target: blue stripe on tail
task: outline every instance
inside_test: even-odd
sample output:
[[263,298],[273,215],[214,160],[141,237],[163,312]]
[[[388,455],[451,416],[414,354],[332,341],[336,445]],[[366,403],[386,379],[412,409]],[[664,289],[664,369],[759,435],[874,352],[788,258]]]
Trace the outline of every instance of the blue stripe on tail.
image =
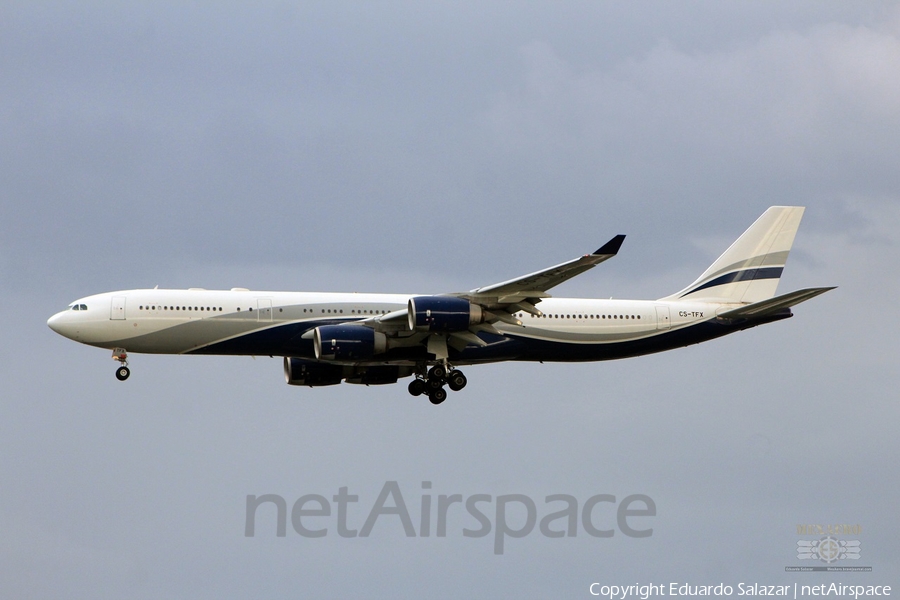
[[778,279],[782,275],[783,267],[762,267],[742,270],[720,276],[686,292],[679,297],[683,297],[701,290],[725,284],[751,280],[764,279]]

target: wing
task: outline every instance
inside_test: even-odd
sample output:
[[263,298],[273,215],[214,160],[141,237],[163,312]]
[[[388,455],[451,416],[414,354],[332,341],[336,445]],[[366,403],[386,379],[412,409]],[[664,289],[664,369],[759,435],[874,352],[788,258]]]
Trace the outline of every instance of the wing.
[[537,315],[542,313],[534,306],[544,298],[550,297],[548,290],[586,271],[616,255],[624,239],[625,235],[617,235],[595,252],[546,269],[503,282],[482,287],[467,292],[442,295],[463,299],[476,306],[467,310],[480,310],[481,317],[469,327],[457,330],[427,333],[410,329],[410,314],[408,310],[400,310],[363,320],[358,323],[382,332],[395,339],[404,338],[403,344],[427,344],[429,352],[439,358],[447,358],[447,345],[461,349],[470,344],[483,346],[487,343],[476,334],[482,332],[502,335],[493,325],[499,321],[519,326],[523,324],[512,314],[521,311]]
[[616,255],[625,237],[621,234],[616,236],[593,253],[526,275],[510,280],[474,289],[466,293],[453,294],[489,309],[508,309],[511,313],[520,310],[540,314],[533,306],[543,298],[549,297],[548,290],[586,271]]

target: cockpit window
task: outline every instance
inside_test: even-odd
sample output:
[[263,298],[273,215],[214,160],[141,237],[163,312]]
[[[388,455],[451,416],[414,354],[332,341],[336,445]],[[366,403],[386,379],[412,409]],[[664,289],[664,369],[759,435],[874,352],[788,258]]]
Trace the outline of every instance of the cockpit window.
[[82,311],[87,310],[87,308],[86,304],[73,304],[68,308],[71,310]]

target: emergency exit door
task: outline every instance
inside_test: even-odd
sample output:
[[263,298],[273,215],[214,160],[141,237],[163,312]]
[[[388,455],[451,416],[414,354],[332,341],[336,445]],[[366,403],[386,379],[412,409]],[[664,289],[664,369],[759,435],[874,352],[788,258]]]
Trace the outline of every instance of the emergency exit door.
[[258,321],[272,321],[272,300],[269,298],[262,299],[257,299],[258,309],[257,315],[258,317]]

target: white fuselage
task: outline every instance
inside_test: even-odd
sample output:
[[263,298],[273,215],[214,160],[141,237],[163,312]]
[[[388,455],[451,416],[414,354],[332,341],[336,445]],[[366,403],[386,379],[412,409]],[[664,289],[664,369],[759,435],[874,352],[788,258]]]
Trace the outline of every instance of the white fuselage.
[[[129,352],[177,354],[201,351],[230,340],[291,324],[311,328],[323,323],[351,322],[406,309],[410,294],[326,293],[250,291],[140,289],[99,294],[76,300],[69,309],[52,316],[48,324],[54,331],[79,342],[105,348],[126,348]],[[650,337],[712,319],[717,308],[732,306],[722,304],[600,299],[549,298],[540,303],[541,316],[521,312],[514,314],[523,325],[495,324],[499,331],[521,338],[568,344],[611,344]],[[264,352],[252,351],[247,354],[287,355],[275,346]],[[222,354],[242,353],[229,351]]]

